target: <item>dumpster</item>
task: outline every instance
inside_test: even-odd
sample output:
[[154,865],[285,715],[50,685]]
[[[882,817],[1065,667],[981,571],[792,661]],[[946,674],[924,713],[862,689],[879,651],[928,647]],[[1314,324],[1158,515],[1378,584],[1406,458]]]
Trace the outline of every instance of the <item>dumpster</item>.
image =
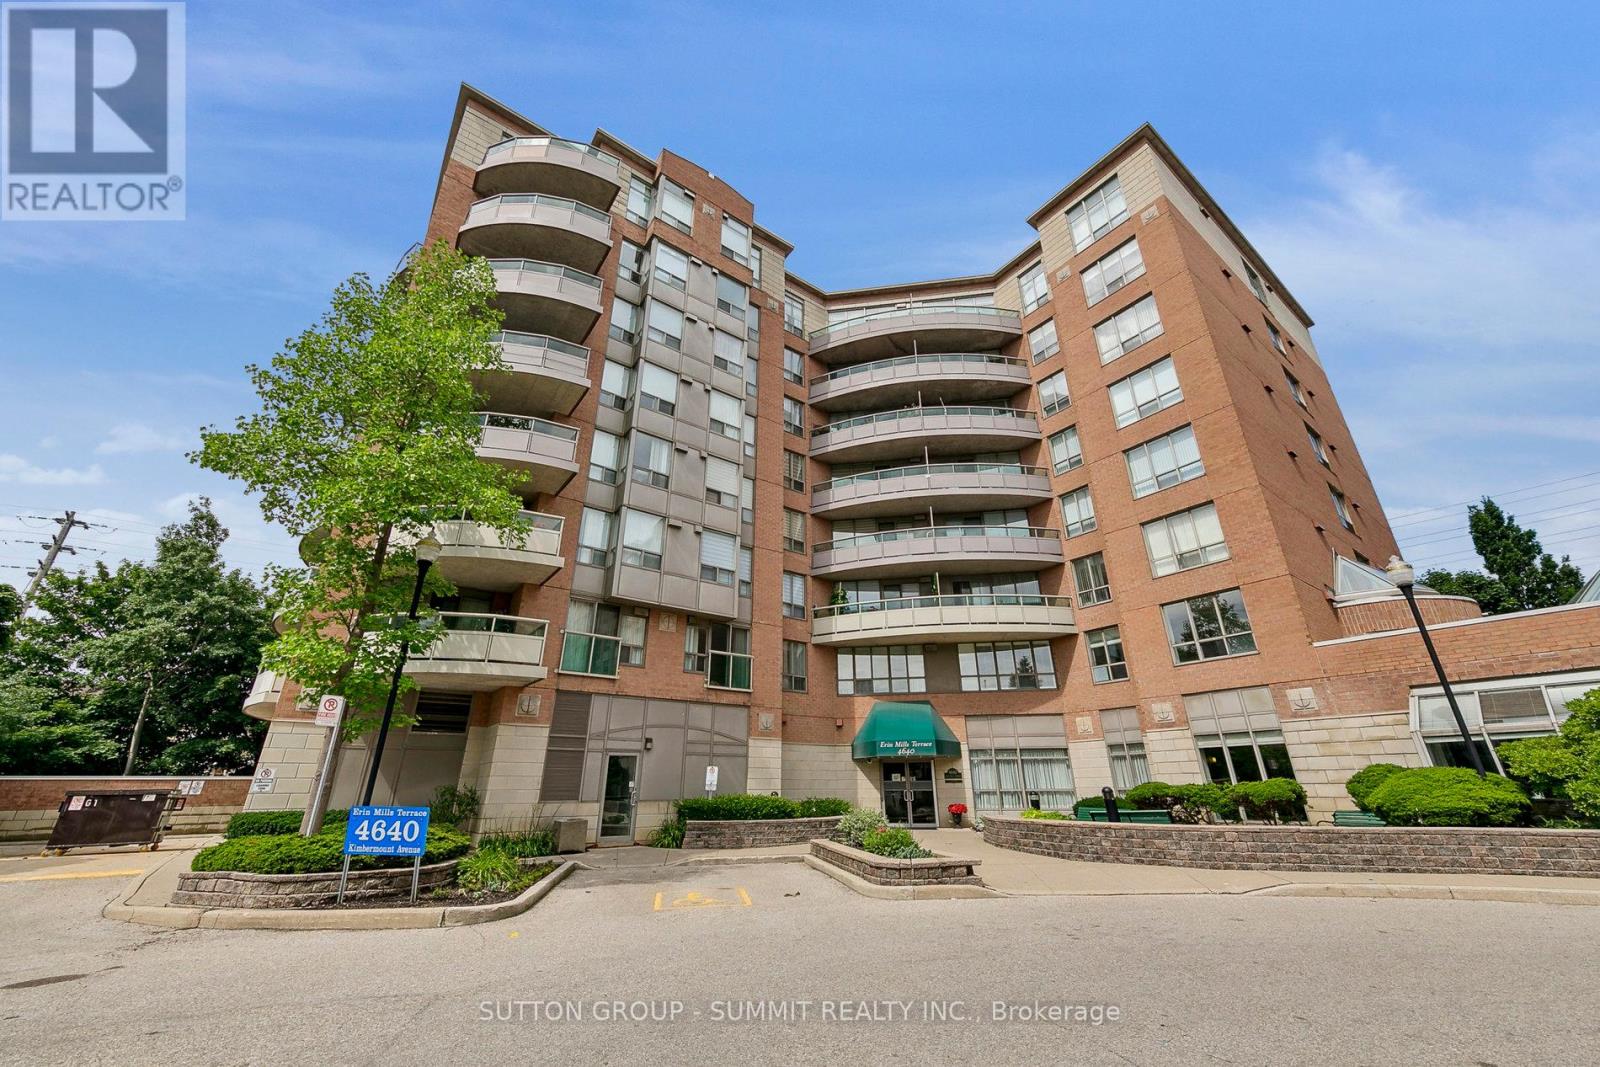
[[73,791],[64,798],[58,810],[58,817],[44,851],[60,855],[69,848],[114,845],[138,845],[144,851],[159,846],[163,834],[170,826],[167,816],[183,807],[185,798],[176,792],[140,790]]

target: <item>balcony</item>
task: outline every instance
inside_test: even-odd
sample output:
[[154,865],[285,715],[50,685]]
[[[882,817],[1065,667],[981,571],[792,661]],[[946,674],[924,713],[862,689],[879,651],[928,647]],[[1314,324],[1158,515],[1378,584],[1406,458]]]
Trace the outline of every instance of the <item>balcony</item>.
[[915,643],[948,643],[997,640],[1024,640],[1065,636],[1076,632],[1070,597],[1029,594],[977,594],[909,597],[856,604],[819,606],[812,609],[812,641],[829,645],[872,645],[902,640]]
[[813,548],[812,571],[813,576],[912,576],[930,573],[994,573],[1039,570],[1063,563],[1062,541],[1059,532],[1044,528],[980,525],[976,526],[941,526],[900,529],[838,538]]
[[532,417],[483,412],[477,415],[482,428],[477,454],[482,459],[506,466],[524,475],[524,481],[520,488],[523,495],[558,492],[579,472],[576,460],[578,433],[576,428]]
[[467,520],[450,520],[434,524],[434,536],[443,545],[435,568],[453,583],[471,588],[511,592],[524,584],[541,584],[562,568],[561,540],[564,523],[563,517],[533,512],[524,512],[522,517],[532,523],[532,530],[508,546],[492,528]]
[[517,193],[491,197],[472,205],[457,237],[458,247],[467,254],[489,258],[523,258],[568,264],[591,272],[601,267],[611,247],[609,214],[569,198]]
[[953,352],[995,350],[1022,335],[1020,315],[1014,311],[984,306],[946,304],[887,309],[836,322],[810,334],[810,354],[826,363],[854,362],[915,353],[923,350]]
[[836,518],[900,515],[924,506],[981,511],[1027,506],[1053,498],[1049,475],[1045,468],[1012,464],[982,463],[951,463],[900,467],[837,478],[815,485],[812,494],[812,514]]
[[445,632],[424,652],[409,658],[404,671],[424,689],[461,692],[484,691],[509,686],[524,686],[545,678],[547,671],[542,664],[547,624],[544,620],[502,615],[446,612],[438,616]]
[[591,386],[588,374],[590,352],[588,348],[546,335],[505,331],[494,336],[500,346],[505,369],[473,373],[472,378],[474,388],[500,410],[523,415],[571,414]]
[[1011,451],[1040,439],[1037,422],[1033,413],[1001,406],[943,406],[935,407],[912,407],[870,414],[827,424],[812,430],[810,455],[836,462],[859,462],[913,455]]
[[473,188],[481,195],[512,193],[540,193],[575,199],[602,210],[609,210],[622,184],[618,159],[587,144],[551,137],[517,137],[487,147],[477,171]]
[[814,406],[825,410],[917,404],[925,398],[958,403],[1007,398],[1032,385],[1026,361],[984,353],[940,353],[902,356],[847,366],[811,380],[809,402]]
[[576,343],[584,339],[601,315],[602,279],[569,266],[527,259],[498,259],[489,261],[494,272],[497,292],[496,304],[505,314],[504,326],[509,330],[545,335]]
[[284,690],[284,676],[268,671],[261,671],[256,677],[250,691],[243,704],[244,713],[253,717],[263,719],[272,719]]

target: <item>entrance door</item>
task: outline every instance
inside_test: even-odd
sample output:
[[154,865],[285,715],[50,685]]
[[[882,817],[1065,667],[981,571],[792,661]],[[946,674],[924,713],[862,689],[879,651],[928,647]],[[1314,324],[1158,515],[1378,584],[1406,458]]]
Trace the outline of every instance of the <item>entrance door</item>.
[[637,762],[639,757],[635,755],[608,755],[598,837],[601,843],[629,843],[633,842],[637,789]]
[[932,828],[937,826],[933,765],[931,761],[882,761],[881,773],[885,820],[891,825],[907,827],[925,827]]

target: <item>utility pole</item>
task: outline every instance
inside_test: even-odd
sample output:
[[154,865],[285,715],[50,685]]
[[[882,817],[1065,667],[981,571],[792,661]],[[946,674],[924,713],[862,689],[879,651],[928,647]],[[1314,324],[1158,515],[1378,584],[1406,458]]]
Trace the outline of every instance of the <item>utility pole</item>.
[[67,509],[59,523],[58,531],[48,544],[41,543],[41,547],[46,549],[46,554],[39,564],[22,596],[21,611],[26,614],[38,589],[51,571],[60,552],[64,551],[75,555],[77,550],[65,544],[74,526],[89,529],[89,524],[75,518],[77,512]]

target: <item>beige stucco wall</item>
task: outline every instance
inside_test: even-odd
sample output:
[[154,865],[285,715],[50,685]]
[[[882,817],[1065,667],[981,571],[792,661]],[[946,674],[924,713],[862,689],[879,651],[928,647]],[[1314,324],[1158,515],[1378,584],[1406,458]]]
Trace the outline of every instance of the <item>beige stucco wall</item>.
[[746,790],[750,793],[783,793],[783,741],[777,738],[753,737],[749,740]]
[[1282,729],[1297,779],[1306,790],[1308,813],[1312,820],[1327,819],[1335,809],[1356,810],[1344,787],[1351,774],[1377,761],[1417,767],[1424,764],[1409,730],[1408,710],[1386,713],[1283,721]]
[[1147,732],[1143,736],[1152,780],[1175,784],[1201,782],[1203,778],[1192,734],[1187,728]]
[[1112,784],[1108,747],[1102,738],[1079,740],[1068,739],[1068,752],[1076,796],[1081,799],[1097,796],[1104,787]]
[[247,795],[244,811],[305,810],[318,768],[328,730],[307,722],[276,720],[270,724],[256,767],[271,767],[275,773],[275,784],[272,793],[251,793]]

